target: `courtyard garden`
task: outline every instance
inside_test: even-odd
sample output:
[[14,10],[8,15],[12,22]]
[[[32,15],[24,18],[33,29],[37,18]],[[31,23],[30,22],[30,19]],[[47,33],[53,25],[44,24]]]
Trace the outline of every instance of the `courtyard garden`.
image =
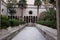
[[39,21],[36,22],[39,24],[41,24],[49,27],[57,29],[56,28],[57,24],[56,23],[56,10],[52,9],[54,8],[49,8],[49,10],[47,11],[42,12],[40,16]]

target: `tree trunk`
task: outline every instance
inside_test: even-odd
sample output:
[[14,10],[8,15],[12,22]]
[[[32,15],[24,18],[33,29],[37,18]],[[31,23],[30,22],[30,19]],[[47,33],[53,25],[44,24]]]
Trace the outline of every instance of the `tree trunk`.
[[39,6],[37,6],[37,20],[39,20]]
[[11,16],[10,26],[12,26],[12,13]]
[[21,8],[21,19],[23,22],[23,8]]
[[48,10],[48,8],[46,3],[45,6],[47,12]]
[[[0,1],[0,15],[1,13],[1,0]],[[0,29],[1,27],[1,16],[0,18]]]

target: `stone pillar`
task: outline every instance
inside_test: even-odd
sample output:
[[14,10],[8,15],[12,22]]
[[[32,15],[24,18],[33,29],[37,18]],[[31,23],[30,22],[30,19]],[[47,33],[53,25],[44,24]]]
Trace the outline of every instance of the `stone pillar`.
[[1,0],[0,1],[0,15],[1,13]]
[[56,4],[57,10],[56,17],[57,15],[57,32],[58,30],[57,35],[57,40],[60,40],[60,0],[56,0]]
[[[1,13],[1,0],[0,1],[0,15]],[[0,26],[1,26],[1,16],[0,18]],[[0,28],[1,28],[1,27],[0,27]]]

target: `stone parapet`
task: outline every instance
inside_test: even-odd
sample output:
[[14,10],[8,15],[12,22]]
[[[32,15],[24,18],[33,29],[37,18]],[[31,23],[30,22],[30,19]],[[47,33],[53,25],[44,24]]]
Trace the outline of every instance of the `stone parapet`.
[[39,30],[46,39],[47,40],[57,40],[57,30],[52,28],[49,28],[49,27],[37,24],[35,24],[37,29]]
[[0,35],[0,40],[11,40],[15,35],[16,37],[16,33],[17,35],[24,27],[25,29],[26,24],[24,25],[20,25],[19,27],[12,30],[10,31],[9,29],[9,32],[1,36]]

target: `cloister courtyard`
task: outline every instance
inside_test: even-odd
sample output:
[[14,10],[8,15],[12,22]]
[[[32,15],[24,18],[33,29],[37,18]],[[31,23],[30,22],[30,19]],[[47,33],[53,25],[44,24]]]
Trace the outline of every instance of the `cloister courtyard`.
[[0,0],[0,40],[60,40],[60,1],[58,0]]

